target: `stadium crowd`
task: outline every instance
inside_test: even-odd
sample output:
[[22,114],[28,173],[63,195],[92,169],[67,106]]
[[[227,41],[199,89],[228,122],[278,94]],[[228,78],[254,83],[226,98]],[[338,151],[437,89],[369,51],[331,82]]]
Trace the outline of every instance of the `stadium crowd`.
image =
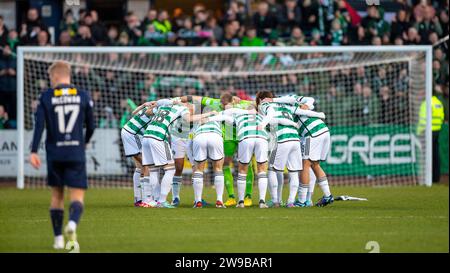
[[[77,15],[67,9],[61,22],[59,35],[52,45],[48,28],[42,21],[38,9],[28,9],[25,21],[19,27],[6,26],[0,14],[0,128],[15,128],[15,120],[7,118],[15,116],[16,68],[16,51],[18,45],[51,46],[277,46],[354,45],[414,45],[435,44],[449,33],[448,1],[416,1],[396,0],[401,7],[392,20],[387,20],[383,8],[379,6],[368,6],[366,15],[362,17],[344,0],[325,1],[313,0],[260,1],[254,13],[248,13],[245,5],[238,1],[231,1],[220,16],[199,4],[193,7],[192,16],[188,16],[180,9],[175,9],[172,15],[166,10],[150,9],[144,18],[139,18],[133,11],[127,12],[122,25],[105,25],[98,11],[81,9]],[[322,96],[323,104],[330,107],[329,111],[333,112],[333,107],[348,107],[350,117],[360,120],[364,116],[367,123],[387,123],[390,112],[384,110],[407,104],[408,77],[406,68],[379,67],[376,72],[362,69],[345,69],[337,72],[331,76],[327,90]],[[77,67],[74,82],[82,85],[88,81],[98,81],[98,89],[93,91],[92,97],[102,106],[97,114],[100,127],[120,127],[127,119],[129,108],[145,99],[156,98],[161,90],[158,75],[146,74],[138,75],[133,84],[116,80],[117,76],[115,71],[97,71],[88,67]],[[433,65],[434,90],[444,103],[448,120],[448,96],[449,76],[447,46],[447,42],[435,47]],[[286,91],[307,92],[315,87],[300,75],[278,77],[274,82],[286,86]],[[124,83],[134,88],[128,91],[130,97],[114,97],[117,101],[103,100],[102,92],[124,87]],[[239,85],[238,81],[229,81],[235,86],[220,86],[244,97],[254,93],[244,89],[253,84]],[[198,84],[189,92],[212,95],[219,94],[218,90],[213,88],[214,82],[208,84],[216,92],[210,92],[201,76]],[[343,99],[341,104],[334,101],[347,96],[359,97],[348,106]],[[172,86],[170,90],[172,96],[183,90]]]

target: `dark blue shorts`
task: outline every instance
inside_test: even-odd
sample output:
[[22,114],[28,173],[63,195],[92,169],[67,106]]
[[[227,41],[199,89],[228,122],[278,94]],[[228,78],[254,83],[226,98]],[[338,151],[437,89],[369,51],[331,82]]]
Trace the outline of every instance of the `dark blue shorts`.
[[54,187],[62,187],[67,186],[73,188],[80,188],[85,189],[88,187],[86,169],[86,162],[67,162],[51,161],[47,161],[48,177],[48,185]]

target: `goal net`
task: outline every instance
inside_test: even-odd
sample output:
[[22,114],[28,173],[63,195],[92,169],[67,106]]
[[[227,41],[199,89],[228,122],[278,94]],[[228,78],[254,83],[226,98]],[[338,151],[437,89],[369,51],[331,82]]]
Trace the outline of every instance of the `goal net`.
[[[39,152],[44,162],[40,170],[34,170],[28,162],[35,110],[40,92],[50,86],[46,70],[54,60],[65,60],[72,65],[73,83],[89,92],[94,102],[97,129],[87,150],[87,168],[90,185],[96,187],[132,187],[133,162],[125,157],[120,138],[120,130],[136,106],[146,101],[185,95],[197,95],[218,98],[225,90],[244,99],[253,99],[258,90],[270,90],[277,96],[292,94],[315,97],[316,101],[316,110],[325,112],[327,117],[325,121],[330,128],[332,143],[329,155],[323,167],[333,185],[408,185],[425,184],[431,182],[430,141],[429,123],[418,127],[420,108],[426,106],[431,96],[431,79],[429,69],[430,47],[316,47],[312,48],[284,47],[260,48],[173,48],[126,48],[20,48],[19,53],[19,127],[18,186],[41,187],[46,185],[46,171],[44,141],[45,132]],[[186,184],[190,173],[190,164],[185,162]]]

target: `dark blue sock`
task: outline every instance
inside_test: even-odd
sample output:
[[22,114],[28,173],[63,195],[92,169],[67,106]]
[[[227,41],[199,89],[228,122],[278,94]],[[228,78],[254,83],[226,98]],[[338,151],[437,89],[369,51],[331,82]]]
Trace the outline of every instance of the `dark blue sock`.
[[62,229],[64,214],[64,210],[62,209],[50,209],[50,215],[53,229],[55,237],[56,236],[58,236],[62,234]]
[[73,221],[78,224],[82,213],[83,211],[83,205],[82,203],[78,201],[75,201],[70,204],[69,213],[69,220]]

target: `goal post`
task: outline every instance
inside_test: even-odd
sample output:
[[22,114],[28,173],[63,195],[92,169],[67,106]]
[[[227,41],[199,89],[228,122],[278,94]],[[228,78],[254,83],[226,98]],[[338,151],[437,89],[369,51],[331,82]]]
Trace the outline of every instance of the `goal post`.
[[[88,178],[93,186],[104,187],[128,187],[132,185],[131,161],[123,157],[120,139],[120,127],[130,109],[146,100],[189,94],[217,97],[224,91],[230,91],[238,95],[253,97],[258,90],[271,90],[276,95],[299,94],[317,98],[317,110],[325,112],[332,137],[332,148],[329,158],[324,164],[324,169],[330,177],[330,182],[339,185],[365,186],[386,185],[432,185],[432,161],[431,101],[432,93],[432,46],[345,46],[339,47],[318,46],[314,47],[19,47],[17,57],[17,188],[45,186],[45,161],[40,172],[33,170],[27,161],[33,126],[32,114],[40,91],[48,87],[47,67],[55,60],[64,60],[72,64],[74,84],[91,92],[94,102],[98,128],[93,138],[94,143],[87,151]],[[421,104],[425,102],[427,114],[426,127],[421,134],[416,131]],[[39,151],[44,155],[42,144]]]

